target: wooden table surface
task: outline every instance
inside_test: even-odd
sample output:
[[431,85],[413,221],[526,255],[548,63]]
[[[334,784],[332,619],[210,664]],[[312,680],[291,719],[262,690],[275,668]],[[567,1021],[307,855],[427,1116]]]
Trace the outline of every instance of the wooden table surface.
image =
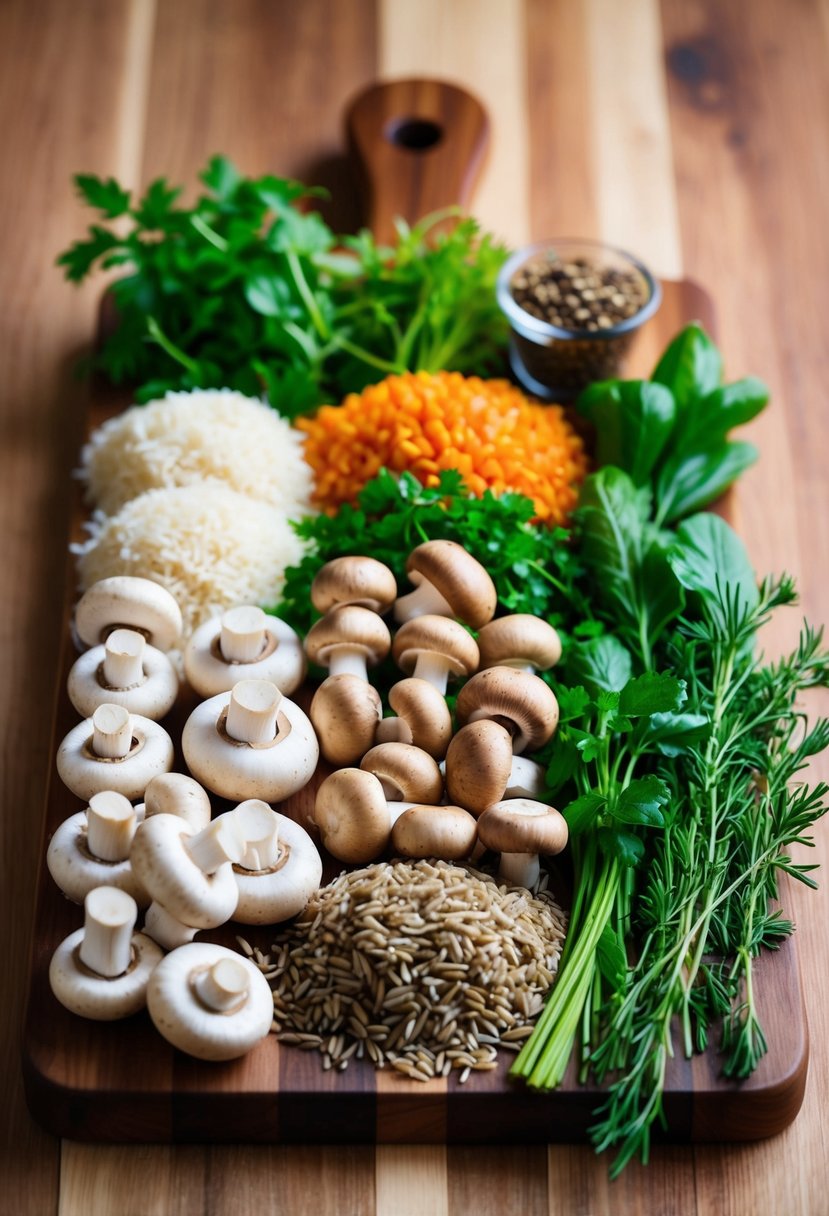
[[[823,465],[827,423],[829,245],[823,224],[829,189],[829,3],[823,0],[305,0],[3,0],[0,4],[0,240],[1,496],[6,575],[2,582],[0,701],[3,722],[0,915],[3,981],[0,1213],[72,1216],[311,1214],[315,1216],[620,1213],[787,1216],[829,1214],[825,1111],[829,1097],[829,887],[794,895],[813,1052],[804,1106],[792,1128],[772,1141],[746,1146],[657,1147],[646,1169],[634,1164],[615,1184],[587,1146],[516,1149],[440,1148],[101,1147],[56,1141],[31,1122],[21,1092],[19,1041],[40,827],[57,656],[69,470],[76,456],[83,386],[71,377],[71,363],[92,332],[100,284],[72,291],[53,268],[54,257],[88,220],[69,187],[73,171],[97,172],[139,186],[158,174],[189,181],[211,153],[225,150],[247,172],[270,171],[331,184],[350,200],[350,179],[343,169],[342,107],[351,94],[377,78],[438,74],[477,92],[493,119],[493,145],[473,210],[512,245],[553,233],[602,237],[635,250],[662,275],[694,277],[714,294],[729,377],[757,373],[771,384],[774,405],[750,429],[763,459],[742,483],[738,503],[742,531],[759,572],[787,570],[798,577],[803,612],[816,624],[829,617],[829,495]],[[795,610],[768,633],[769,653],[794,639],[801,615]],[[818,833],[816,859],[827,867],[828,822]],[[826,757],[815,764],[816,776],[829,777]]]

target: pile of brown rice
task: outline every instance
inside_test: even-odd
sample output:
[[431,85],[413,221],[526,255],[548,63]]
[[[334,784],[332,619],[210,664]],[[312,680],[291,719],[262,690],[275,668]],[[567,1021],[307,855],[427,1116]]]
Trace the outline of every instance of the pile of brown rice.
[[557,970],[565,929],[565,915],[545,890],[533,895],[522,888],[506,888],[477,870],[441,861],[379,863],[341,875],[313,896],[301,920],[280,936],[268,958],[242,943],[256,958],[274,989],[274,1027],[281,1041],[323,1053],[323,1067],[344,1070],[352,1057],[370,1059],[378,1067],[388,1064],[407,1077],[424,1081],[459,1069],[461,1083],[473,1072],[495,1069],[498,1046],[517,1051],[530,1032]]

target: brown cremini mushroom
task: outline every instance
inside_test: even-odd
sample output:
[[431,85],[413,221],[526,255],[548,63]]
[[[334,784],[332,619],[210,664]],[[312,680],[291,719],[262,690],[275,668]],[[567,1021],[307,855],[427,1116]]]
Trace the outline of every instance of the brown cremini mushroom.
[[544,771],[541,766],[525,757],[514,755],[512,737],[505,727],[490,719],[481,719],[464,725],[455,735],[448,746],[445,763],[446,786],[448,798],[478,816],[488,806],[507,797],[524,796],[538,799],[545,790]]
[[499,802],[487,808],[477,821],[479,841],[488,848],[501,853],[499,876],[506,883],[531,889],[537,886],[540,874],[539,854],[550,855],[560,853],[568,841],[568,823],[557,810],[541,802],[522,798],[516,798]]
[[315,692],[309,711],[310,719],[317,734],[322,755],[330,763],[337,766],[346,766],[358,762],[374,743],[376,731],[382,715],[382,705],[379,693],[363,679],[353,674],[341,674],[328,677]]
[[376,743],[393,742],[408,743],[423,749],[436,760],[442,760],[452,736],[452,718],[444,697],[430,682],[419,678],[409,677],[398,682],[389,690],[388,703],[396,716],[385,717],[378,723],[374,737]]
[[409,556],[406,567],[410,581],[415,585],[416,590],[400,598],[395,602],[395,620],[404,622],[425,614],[449,617],[460,621],[474,629],[479,629],[494,616],[497,600],[496,589],[486,569],[458,543],[445,540],[432,540],[419,545]]
[[483,626],[477,637],[480,653],[480,670],[496,666],[506,666],[529,672],[545,671],[556,665],[560,661],[562,651],[560,638],[556,630],[544,620],[531,614],[513,614],[494,619]]
[[557,701],[551,689],[540,677],[508,667],[493,667],[477,673],[460,690],[456,705],[457,720],[461,725],[487,718],[504,726],[512,736],[514,753],[519,754],[527,750],[537,750],[551,738],[557,726],[559,714]]
[[396,577],[385,564],[366,556],[350,555],[333,559],[321,567],[311,585],[310,593],[312,604],[317,611],[324,614],[338,606],[348,604],[359,606],[380,614],[385,613],[392,606],[397,594]]
[[392,649],[394,660],[404,672],[418,679],[425,679],[444,695],[450,676],[467,676],[477,669],[479,654],[476,642],[463,626],[448,618],[434,615],[422,615],[403,624],[395,636]]
[[349,863],[363,863],[376,859],[387,848],[392,826],[392,815],[380,780],[372,773],[356,768],[342,768],[334,772],[321,783],[317,791],[313,819],[320,833],[323,846],[337,859]]
[[331,609],[311,627],[305,639],[305,647],[309,660],[321,666],[328,667],[330,675],[351,674],[367,680],[367,666],[379,663],[389,652],[391,640],[388,628],[378,615],[366,608],[347,604]]
[[437,763],[427,752],[410,744],[391,742],[374,746],[363,757],[359,766],[362,770],[373,773],[380,781],[387,800],[434,804],[439,802],[443,793],[443,779]]
[[477,828],[475,818],[461,807],[449,805],[445,806],[416,805],[408,808],[396,820],[392,828],[391,841],[394,852],[409,858],[423,858],[434,857],[449,861],[466,859],[474,848]]

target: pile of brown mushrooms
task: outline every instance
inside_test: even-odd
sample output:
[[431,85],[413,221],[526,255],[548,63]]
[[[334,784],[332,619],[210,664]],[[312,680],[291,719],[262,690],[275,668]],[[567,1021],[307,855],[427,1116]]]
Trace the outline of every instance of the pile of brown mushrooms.
[[[390,851],[409,858],[436,857],[456,862],[490,848],[501,855],[500,874],[504,881],[533,888],[539,881],[539,855],[559,853],[567,841],[567,824],[557,811],[543,802],[544,774],[524,753],[541,749],[556,730],[559,709],[553,692],[537,673],[555,665],[561,654],[560,640],[550,624],[523,613],[495,618],[498,597],[485,567],[455,542],[435,540],[420,545],[408,556],[407,571],[415,590],[395,599],[396,585],[391,571],[371,557],[339,557],[322,568],[312,586],[312,601],[322,616],[305,638],[308,659],[329,666],[330,674],[317,691],[310,712],[324,757],[337,769],[319,785],[313,815],[326,850],[344,862],[365,864]],[[406,677],[393,686],[387,699],[394,716],[383,717],[380,697],[370,683],[368,670],[390,652]],[[445,698],[450,681],[463,681],[456,701],[457,734]],[[394,638],[380,617],[391,610],[398,625]]]

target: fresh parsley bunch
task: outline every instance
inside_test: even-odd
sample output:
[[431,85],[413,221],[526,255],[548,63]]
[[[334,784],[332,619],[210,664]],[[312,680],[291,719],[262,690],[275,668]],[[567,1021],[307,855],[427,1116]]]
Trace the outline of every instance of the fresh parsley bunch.
[[507,252],[467,218],[448,228],[445,213],[427,218],[411,228],[400,222],[395,247],[379,247],[367,231],[349,238],[336,235],[317,212],[302,209],[321,192],[275,176],[244,178],[227,158],[215,156],[199,178],[207,189],[190,208],[180,204],[181,189],[158,178],[137,201],[114,180],[79,174],[74,180],[82,198],[104,218],[57,258],[69,281],[81,282],[97,269],[121,271],[111,288],[117,308],[118,328],[107,336],[93,362],[115,383],[133,383],[138,401],[150,400],[170,389],[230,387],[253,396],[264,392],[272,405],[290,418],[324,401],[336,401],[385,375],[409,370],[487,372],[500,365],[506,342],[506,324],[495,301],[495,278]]

